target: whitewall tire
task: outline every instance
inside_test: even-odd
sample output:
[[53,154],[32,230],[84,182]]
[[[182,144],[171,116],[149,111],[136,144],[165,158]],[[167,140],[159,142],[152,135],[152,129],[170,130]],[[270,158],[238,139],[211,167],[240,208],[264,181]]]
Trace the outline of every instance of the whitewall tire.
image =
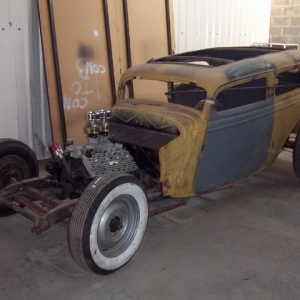
[[80,197],[73,211],[70,221],[68,236],[69,248],[72,256],[77,263],[84,269],[97,273],[107,273],[115,270],[126,264],[133,256],[137,250],[142,240],[146,227],[148,216],[148,208],[147,197],[142,185],[138,179],[128,174],[115,172],[106,174],[93,180]]

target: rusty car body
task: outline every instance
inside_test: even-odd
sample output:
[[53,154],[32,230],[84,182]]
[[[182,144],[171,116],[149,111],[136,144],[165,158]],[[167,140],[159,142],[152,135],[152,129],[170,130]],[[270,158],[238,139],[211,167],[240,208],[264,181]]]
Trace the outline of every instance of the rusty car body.
[[[51,148],[55,158],[47,164],[48,177],[44,178],[31,178],[37,175],[37,164],[31,150],[20,142],[11,140],[0,140],[0,213],[7,214],[16,211],[34,222],[33,231],[39,233],[58,223],[67,227],[69,248],[74,260],[84,269],[97,273],[106,273],[116,270],[128,262],[139,247],[146,227],[148,217],[186,203],[189,197],[203,194],[233,185],[260,171],[273,163],[284,148],[293,149],[293,164],[296,175],[300,177],[300,51],[250,47],[204,49],[155,59],[128,69],[120,79],[117,104],[110,111],[102,110],[88,113],[85,128],[88,143],[82,147],[75,147],[72,143],[63,149],[55,143]],[[150,99],[146,95],[152,85]]]

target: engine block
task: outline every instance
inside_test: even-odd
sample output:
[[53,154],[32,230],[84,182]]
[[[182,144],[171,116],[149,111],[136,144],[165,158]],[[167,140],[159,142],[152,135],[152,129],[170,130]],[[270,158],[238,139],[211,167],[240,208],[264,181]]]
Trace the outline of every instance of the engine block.
[[137,166],[133,158],[127,149],[121,148],[121,149],[105,151],[100,150],[100,152],[94,153],[89,159],[87,156],[88,167],[86,164],[84,165],[90,169],[88,170],[92,177],[96,177],[103,174],[110,172],[117,171],[128,172],[132,172],[136,170]]

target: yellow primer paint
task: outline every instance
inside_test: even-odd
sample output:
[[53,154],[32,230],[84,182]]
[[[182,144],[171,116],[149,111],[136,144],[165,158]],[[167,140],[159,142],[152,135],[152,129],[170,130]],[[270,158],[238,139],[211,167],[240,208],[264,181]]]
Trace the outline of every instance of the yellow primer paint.
[[273,130],[269,152],[268,157],[266,162],[266,166],[267,166],[274,162],[282,149],[290,133],[294,131],[294,129],[299,121],[300,103],[300,88],[291,92],[287,93],[275,98],[274,104],[275,108],[274,119]]
[[[205,89],[207,93],[207,99],[215,99],[222,90],[256,79],[267,77],[268,97],[274,97],[274,122],[269,152],[265,162],[257,172],[273,163],[282,149],[291,132],[297,132],[300,128],[300,88],[278,96],[274,95],[275,87],[278,83],[276,77],[280,72],[297,72],[300,64],[300,51],[294,50],[288,50],[264,55],[213,67],[185,64],[176,64],[144,63],[129,69],[121,76],[118,94],[118,104],[112,108],[112,112],[117,113],[123,110],[129,110],[131,115],[142,115],[154,122],[164,122],[178,128],[180,135],[174,140],[160,149],[159,154],[161,172],[160,179],[164,196],[185,197],[196,195],[193,188],[195,174],[201,158],[202,148],[205,142],[205,136],[213,104],[206,101],[202,112],[188,107],[161,102],[142,100],[125,99],[125,84],[134,79],[143,79],[186,84],[194,84]],[[246,178],[241,178],[237,182],[244,180]],[[235,183],[230,183],[229,186]]]

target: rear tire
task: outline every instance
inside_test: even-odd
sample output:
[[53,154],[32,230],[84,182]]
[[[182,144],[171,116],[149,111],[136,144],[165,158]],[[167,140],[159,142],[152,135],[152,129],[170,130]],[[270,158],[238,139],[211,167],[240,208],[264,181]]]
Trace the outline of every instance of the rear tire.
[[133,256],[137,250],[142,240],[146,227],[148,216],[148,208],[147,197],[141,183],[138,179],[131,175],[124,173],[113,172],[104,175],[93,180],[81,196],[75,206],[71,216],[68,232],[68,240],[70,252],[73,258],[83,269],[99,274],[106,274],[118,269],[127,263]]
[[299,130],[297,134],[296,135],[293,151],[293,166],[295,175],[300,178],[300,131]]
[[[18,181],[38,176],[39,172],[38,163],[36,157],[34,153],[28,146],[21,142],[17,140],[11,139],[0,139],[0,189],[5,187],[12,183],[13,180]],[[14,210],[0,204],[0,217],[8,216],[14,213]]]

